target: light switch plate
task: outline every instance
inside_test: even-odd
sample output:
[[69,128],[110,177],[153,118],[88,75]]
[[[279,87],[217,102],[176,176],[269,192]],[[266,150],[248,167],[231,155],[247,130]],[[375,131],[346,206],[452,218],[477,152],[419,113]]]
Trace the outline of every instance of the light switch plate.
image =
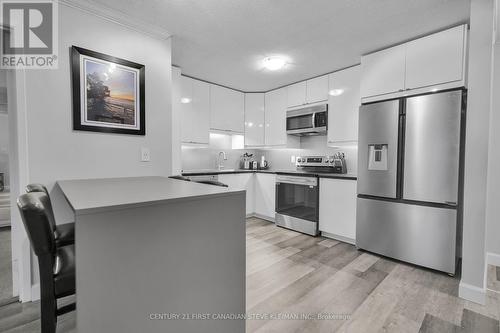
[[291,163],[295,163],[296,159],[294,155],[292,155],[290,161]]
[[150,149],[148,148],[143,147],[142,149],[141,147],[141,161],[144,162],[149,162],[150,160]]

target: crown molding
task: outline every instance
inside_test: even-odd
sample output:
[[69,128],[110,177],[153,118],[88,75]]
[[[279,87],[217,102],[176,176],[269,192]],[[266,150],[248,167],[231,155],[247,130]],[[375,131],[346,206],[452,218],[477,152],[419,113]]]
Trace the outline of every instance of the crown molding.
[[106,20],[145,34],[157,39],[164,40],[170,38],[172,34],[166,30],[160,27],[132,17],[124,12],[109,8],[92,0],[55,0],[60,4],[80,10]]

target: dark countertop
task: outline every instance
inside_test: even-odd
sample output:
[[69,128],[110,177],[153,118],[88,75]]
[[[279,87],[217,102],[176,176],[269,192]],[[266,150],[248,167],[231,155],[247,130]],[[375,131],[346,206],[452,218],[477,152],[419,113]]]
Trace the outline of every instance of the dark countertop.
[[353,174],[349,174],[325,173],[310,171],[305,171],[292,169],[288,170],[282,169],[273,169],[255,170],[233,169],[222,170],[208,169],[202,169],[200,170],[187,170],[182,172],[183,176],[211,175],[226,174],[251,173],[268,173],[277,174],[298,175],[309,176],[323,178],[343,179],[350,180],[357,180],[357,176]]

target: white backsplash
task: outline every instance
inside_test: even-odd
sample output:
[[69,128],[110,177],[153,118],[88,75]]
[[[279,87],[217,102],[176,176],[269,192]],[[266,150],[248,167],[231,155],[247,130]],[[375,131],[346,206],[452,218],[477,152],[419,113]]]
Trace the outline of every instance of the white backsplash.
[[254,154],[254,150],[248,149],[239,149],[243,147],[243,135],[231,135],[214,133],[210,133],[210,144],[204,147],[194,146],[182,146],[182,170],[213,169],[218,168],[218,160],[219,152],[224,151],[226,154],[227,160],[223,161],[224,169],[239,169],[240,167],[241,156],[246,152],[250,154]]
[[337,152],[344,152],[346,155],[346,161],[348,173],[353,174],[357,174],[357,146],[352,145],[338,148],[328,147],[326,136],[301,137],[300,149],[286,149],[282,148],[270,149],[232,149],[232,138],[228,135],[210,136],[210,147],[182,147],[182,170],[210,169],[217,168],[218,159],[218,155],[220,151],[226,152],[227,160],[223,162],[226,169],[236,169],[240,168],[241,156],[246,152],[250,154],[254,154],[254,158],[259,162],[262,155],[269,161],[271,169],[294,169],[296,164],[291,162],[292,157],[314,155],[332,155]]
[[234,149],[204,148],[182,147],[182,170],[184,171],[188,170],[207,169],[215,169],[218,165],[218,155],[221,150],[226,153],[227,160],[223,161],[224,169],[236,169],[240,168],[240,164],[241,156],[246,152],[253,154],[254,150]]
[[352,145],[343,147],[335,148],[327,146],[327,140],[326,136],[312,136],[308,137],[302,137],[301,140],[300,149],[277,149],[257,150],[256,153],[258,160],[263,154],[268,161],[270,161],[271,168],[276,169],[295,169],[295,163],[291,161],[293,155],[294,159],[298,156],[320,155],[332,155],[337,152],[344,152],[346,156],[347,171],[351,174],[357,174],[357,146]]

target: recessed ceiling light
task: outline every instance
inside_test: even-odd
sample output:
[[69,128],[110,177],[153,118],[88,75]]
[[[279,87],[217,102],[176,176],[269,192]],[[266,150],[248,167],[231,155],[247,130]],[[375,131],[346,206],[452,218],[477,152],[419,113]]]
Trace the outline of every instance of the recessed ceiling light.
[[263,60],[263,66],[267,69],[273,71],[278,70],[282,68],[286,65],[286,61],[284,58],[278,57],[268,57]]
[[338,96],[344,93],[344,90],[342,89],[333,89],[329,91],[329,95],[334,96]]
[[191,102],[191,99],[186,97],[180,99],[181,103],[186,104],[187,104]]

